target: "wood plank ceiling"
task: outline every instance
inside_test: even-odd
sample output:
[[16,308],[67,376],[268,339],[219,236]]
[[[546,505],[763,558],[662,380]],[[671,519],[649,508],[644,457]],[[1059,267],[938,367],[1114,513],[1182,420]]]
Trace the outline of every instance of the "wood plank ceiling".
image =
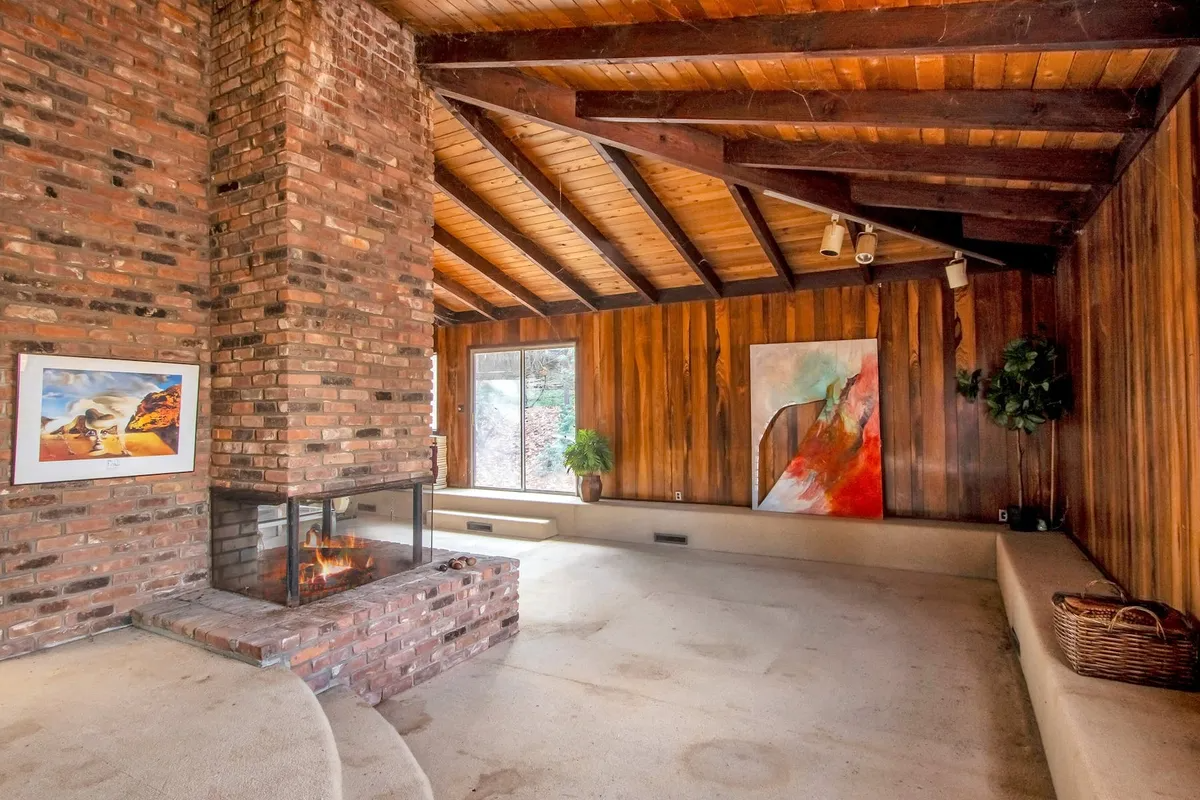
[[[561,313],[938,275],[955,250],[965,252],[973,270],[1053,269],[1056,251],[1086,221],[1200,69],[1200,7],[1189,0],[614,0],[374,0],[416,30],[425,77],[438,99],[433,121],[437,164],[435,296],[440,323]],[[819,255],[820,236],[835,212],[852,233],[838,258]],[[871,224],[880,237],[875,263],[865,269],[854,262],[853,238]]]

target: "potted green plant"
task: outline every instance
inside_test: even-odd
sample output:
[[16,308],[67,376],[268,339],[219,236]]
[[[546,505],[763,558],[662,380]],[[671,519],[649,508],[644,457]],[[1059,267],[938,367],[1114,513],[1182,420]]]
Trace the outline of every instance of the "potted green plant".
[[614,458],[608,438],[594,430],[582,429],[577,431],[576,438],[564,451],[564,466],[580,478],[580,497],[585,502],[591,503],[600,501],[602,489],[600,473],[611,472],[614,467]]
[[1048,422],[1053,423],[1064,415],[1070,403],[1069,377],[1059,371],[1057,349],[1052,341],[1040,334],[1014,339],[1003,350],[1003,364],[994,375],[985,378],[979,368],[970,373],[961,369],[957,375],[957,392],[973,403],[982,395],[987,407],[987,414],[994,423],[1017,434],[1018,460],[1018,491],[1017,504],[1008,508],[1009,525],[1013,530],[1030,531],[1039,528],[1038,510],[1025,506],[1024,465],[1026,438]]

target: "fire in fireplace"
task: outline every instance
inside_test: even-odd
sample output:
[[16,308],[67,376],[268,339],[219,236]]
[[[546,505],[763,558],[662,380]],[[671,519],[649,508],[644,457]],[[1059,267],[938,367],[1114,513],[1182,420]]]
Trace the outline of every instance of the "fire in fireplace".
[[302,546],[303,554],[310,557],[301,564],[300,584],[302,593],[306,591],[318,591],[337,586],[356,585],[370,581],[375,562],[369,551],[368,541],[351,535],[332,537],[326,536],[315,526],[307,532],[305,541]]
[[[416,483],[403,490],[412,493],[412,519],[382,518],[374,514],[360,515],[360,507],[373,508],[358,495],[266,502],[260,497],[213,491],[213,586],[292,606],[302,605],[430,562],[433,549],[426,540],[425,499],[427,487]],[[393,487],[382,491],[402,491]]]

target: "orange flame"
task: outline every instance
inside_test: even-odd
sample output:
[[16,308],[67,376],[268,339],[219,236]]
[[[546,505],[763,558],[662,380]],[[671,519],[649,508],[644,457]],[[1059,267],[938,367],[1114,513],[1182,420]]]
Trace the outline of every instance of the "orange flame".
[[368,546],[368,542],[351,535],[324,540],[316,539],[311,532],[304,545],[304,549],[313,551],[313,561],[302,566],[301,581],[310,584],[324,584],[337,575],[351,569],[369,570],[374,565],[374,558],[369,556],[363,561],[360,553]]

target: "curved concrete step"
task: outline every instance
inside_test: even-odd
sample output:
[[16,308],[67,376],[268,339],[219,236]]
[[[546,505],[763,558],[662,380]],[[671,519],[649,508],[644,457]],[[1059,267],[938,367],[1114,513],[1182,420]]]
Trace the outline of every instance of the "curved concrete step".
[[341,800],[341,767],[332,731],[319,703],[303,680],[284,668],[261,669],[147,632],[127,628],[0,663],[0,795],[6,800],[97,800],[104,798],[156,798],[246,800],[285,798],[289,800]]
[[342,792],[343,800],[433,800],[432,788],[426,775],[396,730],[372,707],[352,691],[343,687],[335,687],[321,694],[319,700],[331,726],[341,762]]

